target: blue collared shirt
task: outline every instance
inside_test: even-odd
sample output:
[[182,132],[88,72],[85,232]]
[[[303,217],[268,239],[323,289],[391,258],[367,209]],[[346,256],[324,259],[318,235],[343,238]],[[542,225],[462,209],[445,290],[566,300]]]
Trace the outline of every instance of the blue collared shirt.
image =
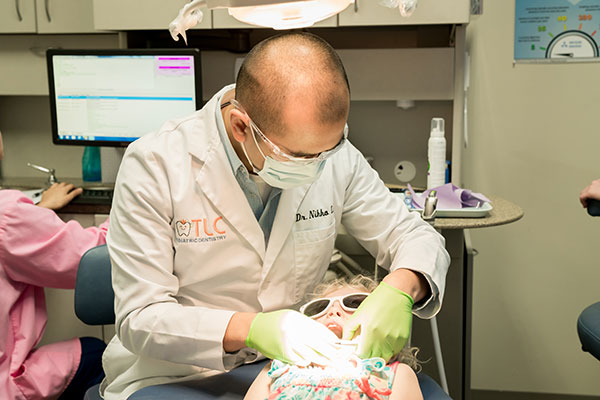
[[[216,107],[216,119],[218,132],[233,173],[237,181],[245,195],[252,210],[264,234],[265,243],[268,243],[273,223],[277,209],[282,189],[273,187],[270,192],[265,205],[263,203],[257,185],[250,178],[248,170],[243,164],[234,149],[227,134],[220,107]],[[217,104],[221,104],[221,99],[219,99]]]

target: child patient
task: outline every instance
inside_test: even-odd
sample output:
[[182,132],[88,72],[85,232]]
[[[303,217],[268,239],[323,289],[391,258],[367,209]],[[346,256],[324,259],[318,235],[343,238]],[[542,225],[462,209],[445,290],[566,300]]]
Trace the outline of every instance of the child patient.
[[[246,394],[245,399],[249,400],[300,399],[316,399],[339,400],[370,399],[383,400],[387,399],[418,400],[423,399],[414,369],[419,368],[415,355],[418,350],[414,348],[404,348],[401,353],[392,358],[388,364],[381,358],[360,359],[353,354],[354,347],[347,344],[340,344],[339,359],[333,360],[330,366],[315,366],[303,367],[287,364],[275,359],[261,371]],[[320,285],[315,289],[314,298],[301,307],[301,312],[326,326],[341,339],[344,325],[360,304],[378,284],[371,279],[360,275],[349,281],[342,279]]]

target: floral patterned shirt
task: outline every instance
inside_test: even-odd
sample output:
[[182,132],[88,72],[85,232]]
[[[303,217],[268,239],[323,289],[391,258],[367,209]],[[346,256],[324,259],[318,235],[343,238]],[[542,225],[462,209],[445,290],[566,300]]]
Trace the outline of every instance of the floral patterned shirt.
[[303,367],[287,364],[277,360],[273,361],[268,375],[273,380],[270,389],[268,400],[302,400],[306,399],[343,400],[361,400],[365,399],[387,400],[390,395],[397,362],[387,366],[382,358],[371,358],[363,360],[347,360],[343,365],[323,367]]

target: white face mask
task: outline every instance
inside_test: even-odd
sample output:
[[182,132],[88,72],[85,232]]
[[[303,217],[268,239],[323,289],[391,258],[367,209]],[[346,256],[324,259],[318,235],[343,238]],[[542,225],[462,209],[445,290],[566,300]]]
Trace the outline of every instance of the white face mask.
[[326,160],[311,162],[313,163],[300,163],[292,161],[279,161],[274,159],[269,156],[265,156],[257,142],[254,132],[252,130],[252,136],[257,148],[264,159],[263,169],[259,170],[256,168],[250,159],[243,143],[241,143],[244,153],[254,172],[266,182],[270,186],[284,189],[288,189],[306,184],[312,183],[318,178],[322,171]]

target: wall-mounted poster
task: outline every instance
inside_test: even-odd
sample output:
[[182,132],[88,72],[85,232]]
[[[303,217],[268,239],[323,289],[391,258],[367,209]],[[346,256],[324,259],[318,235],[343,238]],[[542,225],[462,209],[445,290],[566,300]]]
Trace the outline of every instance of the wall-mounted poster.
[[514,59],[518,62],[547,61],[557,62],[580,61],[599,61],[600,15],[600,0],[516,0],[515,15]]

